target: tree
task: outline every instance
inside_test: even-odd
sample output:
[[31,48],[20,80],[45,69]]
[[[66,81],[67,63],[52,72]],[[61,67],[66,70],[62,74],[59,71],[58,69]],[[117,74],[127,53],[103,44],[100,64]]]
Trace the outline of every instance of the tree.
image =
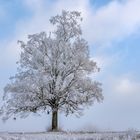
[[20,55],[20,59],[18,63],[18,67],[16,75],[10,78],[11,82],[5,86],[4,91],[4,98],[3,96],[4,103],[1,108],[1,113],[4,120],[14,117],[14,118],[18,115],[22,118],[27,117],[31,113],[39,113],[42,111],[46,112],[48,110],[52,112],[52,130],[58,130],[58,111],[62,111],[67,115],[71,113],[79,114],[84,108],[86,106],[92,105],[95,101],[99,102],[103,100],[101,85],[98,81],[92,81],[89,75],[90,74],[98,71],[99,69],[96,64],[89,56],[88,44],[82,37],[81,28],[79,22],[82,20],[79,12],[75,11],[70,12],[68,11],[62,11],[62,15],[58,15],[50,19],[50,23],[54,25],[55,30],[48,35],[44,32],[37,34],[29,35],[27,42],[19,41],[22,50]]

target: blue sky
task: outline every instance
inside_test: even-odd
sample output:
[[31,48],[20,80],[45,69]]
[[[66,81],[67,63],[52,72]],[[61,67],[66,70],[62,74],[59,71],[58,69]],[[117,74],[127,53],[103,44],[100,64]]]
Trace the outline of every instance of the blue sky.
[[[138,124],[140,116],[139,108],[140,104],[140,60],[140,15],[139,0],[77,0],[73,1],[69,0],[26,0],[22,1],[16,0],[0,0],[0,73],[0,92],[2,97],[4,86],[9,82],[8,78],[16,73],[16,62],[19,58],[20,50],[16,40],[27,40],[27,35],[44,31],[48,32],[52,30],[52,27],[49,23],[49,18],[61,12],[63,9],[68,10],[77,10],[82,12],[83,19],[84,19],[81,25],[83,30],[83,36],[89,43],[91,57],[96,61],[101,69],[101,72],[92,77],[103,83],[103,89],[104,101],[100,104],[95,103],[95,104],[84,111],[84,116],[77,118],[73,116],[65,117],[60,114],[60,126],[65,129],[69,129],[73,130],[81,129],[120,130],[125,130],[132,128],[140,130],[140,125]],[[10,120],[4,124],[0,120],[0,131],[44,131],[46,127],[50,124],[50,115],[44,115],[40,117],[31,116],[26,119],[17,119],[16,121]]]
[[90,0],[90,2],[92,5],[93,6],[97,8],[99,8],[107,4],[113,0]]

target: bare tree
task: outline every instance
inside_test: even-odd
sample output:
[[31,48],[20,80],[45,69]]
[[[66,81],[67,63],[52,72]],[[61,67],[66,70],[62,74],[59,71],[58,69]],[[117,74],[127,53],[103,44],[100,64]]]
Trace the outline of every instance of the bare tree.
[[44,32],[38,33],[40,34],[29,35],[27,42],[19,41],[20,45],[22,49],[20,57],[18,64],[17,74],[13,77],[10,78],[11,82],[4,87],[4,98],[3,96],[4,103],[1,108],[1,113],[5,121],[11,117],[15,117],[18,115],[22,118],[27,117],[31,112],[36,113],[45,112],[49,110],[52,112],[52,130],[58,130],[58,111],[62,111],[67,115],[71,113],[80,113],[84,108],[86,106],[92,105],[95,100],[99,102],[103,100],[101,85],[100,83],[92,80],[89,74],[96,72],[99,70],[95,62],[89,58],[89,54],[88,45],[86,41],[80,36],[82,35],[81,28],[79,22],[82,20],[79,12],[75,11],[70,12],[68,11],[62,11],[62,15],[58,15],[50,19],[51,24],[53,24],[55,28],[53,32],[48,35]]

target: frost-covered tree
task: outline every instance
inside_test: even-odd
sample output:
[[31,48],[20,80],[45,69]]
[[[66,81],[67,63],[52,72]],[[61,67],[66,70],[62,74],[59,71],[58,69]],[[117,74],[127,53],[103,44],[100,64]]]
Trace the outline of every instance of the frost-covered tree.
[[62,15],[58,15],[50,19],[50,23],[54,25],[54,31],[48,35],[44,32],[37,34],[29,35],[27,42],[19,41],[22,50],[20,55],[20,59],[18,63],[17,74],[9,79],[12,81],[4,87],[4,95],[3,99],[4,104],[1,108],[1,113],[5,121],[11,117],[15,118],[18,114],[22,118],[27,117],[30,113],[34,113],[51,112],[52,116],[52,130],[57,130],[58,126],[58,111],[63,112],[67,115],[71,113],[79,114],[84,108],[86,106],[92,105],[95,101],[99,102],[103,100],[102,92],[100,83],[91,79],[90,74],[97,72],[99,70],[96,64],[89,56],[89,51],[87,42],[82,38],[82,34],[81,29],[79,22],[82,20],[79,12],[75,11],[70,12],[68,11],[62,11]]

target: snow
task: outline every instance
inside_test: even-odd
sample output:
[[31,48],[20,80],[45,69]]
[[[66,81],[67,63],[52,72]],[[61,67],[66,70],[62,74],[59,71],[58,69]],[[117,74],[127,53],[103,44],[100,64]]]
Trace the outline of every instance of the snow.
[[140,132],[133,132],[133,135],[132,133],[124,132],[109,132],[93,133],[70,133],[54,132],[49,132],[45,133],[1,133],[0,136],[0,140],[140,140]]

